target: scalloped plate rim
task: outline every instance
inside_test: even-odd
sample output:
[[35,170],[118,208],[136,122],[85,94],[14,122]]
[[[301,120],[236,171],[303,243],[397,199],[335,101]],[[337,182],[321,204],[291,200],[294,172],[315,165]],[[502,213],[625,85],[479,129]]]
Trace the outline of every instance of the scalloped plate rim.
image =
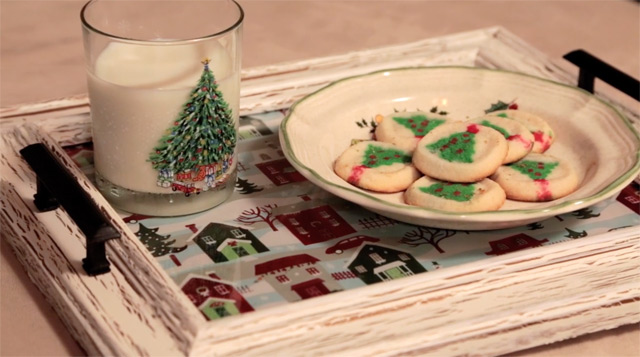
[[[451,223],[459,222],[477,225],[477,229],[491,229],[496,226],[503,228],[512,227],[516,225],[503,225],[510,221],[534,221],[592,206],[618,193],[640,173],[640,145],[636,151],[634,165],[621,175],[599,191],[586,197],[569,200],[549,207],[535,209],[520,209],[462,213],[437,210],[391,202],[372,196],[366,192],[333,183],[311,168],[300,162],[291,148],[290,140],[287,130],[287,124],[296,112],[296,108],[306,100],[323,92],[340,83],[378,75],[387,72],[434,70],[443,69],[455,69],[504,73],[509,75],[522,76],[574,90],[593,98],[613,111],[624,124],[637,141],[640,141],[640,136],[631,123],[618,109],[594,95],[582,89],[571,85],[524,73],[500,69],[490,69],[474,67],[456,66],[442,66],[422,67],[418,66],[383,69],[363,74],[347,77],[334,81],[296,101],[280,124],[279,137],[283,153],[287,159],[303,176],[316,185],[337,196],[383,215],[390,209],[402,211],[390,213],[398,220],[415,224],[416,219],[435,220],[444,220]],[[402,220],[402,216],[410,217]],[[488,228],[482,226],[488,224]]]

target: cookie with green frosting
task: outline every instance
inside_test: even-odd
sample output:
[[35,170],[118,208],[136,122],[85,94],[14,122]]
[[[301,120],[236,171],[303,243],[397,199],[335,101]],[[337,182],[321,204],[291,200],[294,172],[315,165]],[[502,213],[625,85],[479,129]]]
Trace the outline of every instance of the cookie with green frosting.
[[418,111],[412,112],[398,112],[385,116],[376,128],[375,133],[376,140],[391,143],[405,150],[410,151],[414,150],[419,140],[432,130],[444,123],[452,121],[443,115]]
[[404,196],[406,204],[432,209],[455,212],[470,212],[493,211],[498,209],[504,204],[506,197],[505,193],[499,185],[490,179],[484,179],[478,182],[468,183],[456,183],[443,181],[424,176],[412,184],[406,191]]
[[514,200],[531,202],[548,201],[557,199],[568,195],[575,191],[579,185],[579,178],[569,162],[554,157],[550,155],[544,154],[531,153],[522,159],[511,164],[500,167],[491,177],[495,181],[504,189],[508,198]]
[[503,164],[511,163],[519,160],[528,154],[532,150],[534,143],[534,136],[524,125],[514,120],[492,115],[487,115],[470,120],[470,122],[489,127],[501,133],[507,141],[508,148],[507,155],[503,161]]
[[534,143],[531,152],[534,153],[544,153],[552,144],[555,140],[555,135],[554,131],[547,121],[540,116],[523,110],[514,110],[508,109],[492,112],[490,113],[491,115],[513,120],[522,124],[531,132],[534,137]]
[[503,134],[489,127],[473,123],[453,122],[443,124],[435,128],[420,140],[413,154],[413,162],[417,169],[427,176],[446,181],[455,182],[474,182],[479,181],[494,173],[497,168],[503,163],[508,151],[507,142]]
[[411,153],[392,144],[374,141],[361,141],[347,148],[337,159],[334,164],[334,172],[340,177],[351,184],[361,188],[377,192],[389,193],[403,191],[421,175],[413,165]]

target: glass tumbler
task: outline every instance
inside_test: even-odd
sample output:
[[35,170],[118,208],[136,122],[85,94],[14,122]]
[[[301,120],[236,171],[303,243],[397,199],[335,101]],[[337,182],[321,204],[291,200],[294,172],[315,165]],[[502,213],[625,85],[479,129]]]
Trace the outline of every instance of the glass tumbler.
[[231,0],[168,1],[164,0],[92,0],[84,6],[81,13],[93,136],[95,179],[99,190],[113,206],[132,213],[159,216],[183,215],[205,210],[224,202],[234,190],[236,175],[236,151],[239,105],[241,46],[243,11],[239,4]]

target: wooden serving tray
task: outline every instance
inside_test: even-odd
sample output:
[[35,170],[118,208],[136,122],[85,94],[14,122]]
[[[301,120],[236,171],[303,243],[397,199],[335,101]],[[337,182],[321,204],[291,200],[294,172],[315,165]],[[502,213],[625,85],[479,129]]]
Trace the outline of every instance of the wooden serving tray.
[[[591,231],[581,222],[571,227],[584,228],[585,236],[563,236],[571,239],[551,239],[552,243],[507,254],[489,254],[484,258],[405,277],[260,309],[211,321],[185,294],[164,262],[153,257],[132,230],[131,218],[113,209],[95,188],[87,174],[68,154],[70,146],[91,142],[88,98],[79,97],[2,109],[1,220],[5,235],[22,264],[77,340],[90,355],[253,355],[294,354],[371,355],[390,354],[489,355],[506,353],[640,321],[640,288],[636,282],[640,271],[640,215],[624,207],[623,200],[638,204],[637,186],[630,186],[619,198],[601,209],[603,217],[615,217],[617,222]],[[334,80],[386,68],[439,65],[460,65],[513,70],[569,84],[576,84],[576,77],[503,28],[491,28],[407,44],[243,71],[241,110],[243,116],[285,110],[295,101]],[[18,149],[35,142],[43,142],[75,177],[123,237],[107,242],[107,254],[111,264],[111,273],[89,277],[81,267],[86,251],[85,238],[63,209],[40,213],[33,205],[36,177],[19,155]],[[623,112],[639,128],[639,114],[605,98]],[[495,230],[496,239],[505,234]]]

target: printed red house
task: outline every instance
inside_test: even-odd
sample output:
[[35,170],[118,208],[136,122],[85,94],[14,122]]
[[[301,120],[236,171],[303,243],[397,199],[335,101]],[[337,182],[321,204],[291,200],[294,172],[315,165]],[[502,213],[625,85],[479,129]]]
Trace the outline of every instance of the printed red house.
[[539,240],[528,235],[523,233],[521,233],[512,236],[489,242],[491,248],[492,248],[490,252],[485,252],[486,255],[499,255],[528,248],[536,247],[540,246],[544,243],[548,242],[548,239]]
[[202,276],[189,274],[185,279],[181,285],[181,289],[201,312],[210,320],[214,320],[228,316],[254,311],[252,307],[235,288],[233,285],[222,281],[214,274],[209,274],[209,276]]
[[93,159],[94,155],[93,146],[92,142],[80,144],[63,147],[65,151],[68,155],[74,162],[79,167],[85,172],[85,174],[93,172]]
[[263,278],[286,300],[290,302],[302,300],[317,296],[325,295],[334,292],[342,290],[341,286],[318,264],[319,260],[311,255],[304,254],[283,257],[258,264],[255,267],[255,275]]
[[333,208],[327,205],[324,205],[292,213],[281,214],[277,216],[278,220],[305,245],[318,243],[345,236],[356,232]]
[[617,201],[621,202],[623,204],[634,212],[640,215],[640,185],[634,182],[633,182],[623,189],[617,197]]
[[299,182],[306,181],[306,178],[296,171],[286,159],[275,160],[256,164],[256,167],[276,185],[279,186],[295,182]]

